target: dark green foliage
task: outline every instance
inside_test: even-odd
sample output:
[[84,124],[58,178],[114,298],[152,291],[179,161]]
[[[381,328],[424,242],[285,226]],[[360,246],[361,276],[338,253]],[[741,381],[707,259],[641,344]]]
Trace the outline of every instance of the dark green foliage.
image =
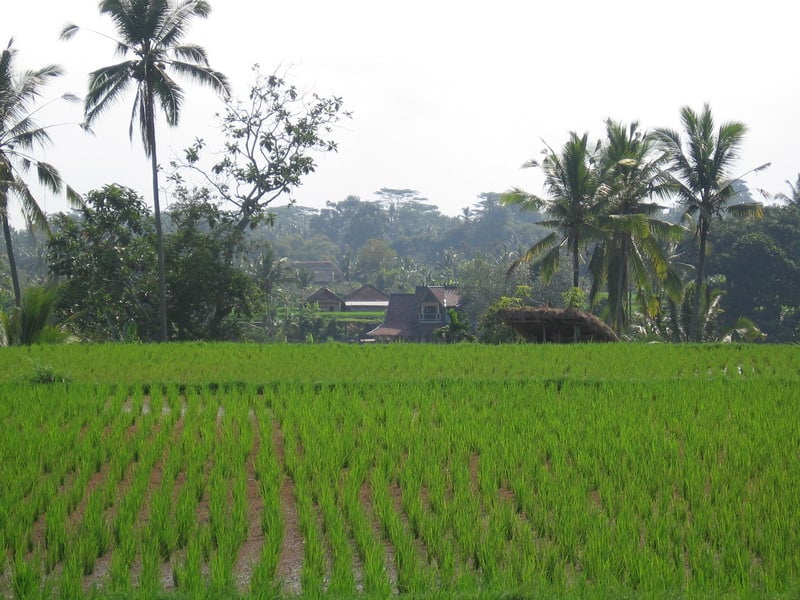
[[446,343],[465,342],[474,342],[477,338],[472,332],[472,326],[461,311],[451,308],[447,310],[449,324],[439,329],[434,332],[434,336]]
[[51,273],[61,278],[63,283],[58,310],[60,315],[69,318],[82,339],[99,341],[110,340],[118,341],[137,339],[148,340],[157,338],[156,253],[152,218],[142,198],[133,190],[115,185],[109,185],[87,194],[85,206],[71,215],[59,214],[52,219],[53,235],[47,244],[47,255]]
[[713,240],[715,252],[709,262],[709,270],[726,277],[725,293],[721,300],[723,327],[732,329],[740,317],[750,318],[767,336],[767,341],[774,342],[798,341],[800,335],[800,209],[789,207],[765,207],[763,219],[727,219],[720,222]]
[[244,235],[230,216],[202,197],[186,199],[172,206],[169,215],[175,231],[167,237],[165,250],[169,293],[168,314],[174,337],[180,340],[203,339],[236,339],[238,335],[237,325],[228,317],[251,318],[262,294],[255,279],[237,266],[236,259],[243,249]]

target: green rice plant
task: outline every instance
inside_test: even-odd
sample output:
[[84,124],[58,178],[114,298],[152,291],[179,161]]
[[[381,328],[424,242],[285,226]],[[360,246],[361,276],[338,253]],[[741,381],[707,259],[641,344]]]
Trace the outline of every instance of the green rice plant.
[[79,548],[74,552],[69,554],[61,572],[57,586],[60,598],[65,600],[83,597],[83,582],[84,568],[82,563],[84,554],[83,548]]
[[188,597],[198,598],[206,596],[206,585],[202,573],[203,554],[202,545],[198,536],[191,536],[186,549],[186,553],[184,559],[175,566],[173,570],[177,589]]
[[212,595],[216,597],[223,597],[231,595],[235,589],[233,568],[236,556],[236,541],[230,531],[225,530],[218,533],[216,544],[216,550],[211,554],[210,567],[210,584],[209,588]]
[[308,484],[302,480],[295,480],[295,494],[297,505],[298,523],[304,542],[304,560],[301,575],[301,585],[304,594],[315,595],[323,594],[324,589],[323,585],[326,574],[325,551],[322,537],[317,527],[316,516]]
[[137,550],[137,539],[132,528],[123,532],[120,538],[116,543],[111,558],[111,562],[109,571],[110,587],[112,591],[119,592],[124,591],[128,589],[130,585],[131,566],[135,558]]
[[141,531],[139,539],[139,545],[141,561],[141,572],[139,578],[139,588],[144,596],[151,598],[155,597],[161,588],[160,579],[160,563],[159,542],[156,532],[148,526]]
[[349,537],[340,507],[336,500],[333,482],[319,482],[323,485],[317,486],[318,492],[317,499],[323,518],[323,526],[326,538],[331,550],[332,563],[330,580],[327,591],[335,595],[352,595],[355,591],[355,583],[353,571],[353,558],[349,543]]
[[36,598],[41,597],[42,591],[41,566],[37,556],[27,560],[18,554],[13,561],[13,572],[11,576],[11,580],[12,590],[15,598],[21,599]]
[[358,496],[363,480],[359,475],[348,479],[345,485],[342,500],[344,513],[350,525],[353,537],[364,567],[364,589],[366,593],[384,597],[390,595],[391,591],[386,572],[386,554],[379,540],[374,535]]

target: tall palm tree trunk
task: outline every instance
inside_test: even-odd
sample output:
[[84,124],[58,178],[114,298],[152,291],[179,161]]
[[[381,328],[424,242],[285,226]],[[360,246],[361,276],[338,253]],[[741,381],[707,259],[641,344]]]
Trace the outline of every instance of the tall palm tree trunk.
[[703,286],[705,282],[705,269],[708,229],[708,225],[705,219],[701,218],[699,233],[699,253],[695,280],[693,326],[693,341],[698,342],[702,341],[702,329],[703,331],[702,316],[703,313],[701,305]]
[[573,237],[572,246],[572,261],[573,283],[573,288],[579,288],[579,278],[580,256],[579,244],[580,242],[580,236],[577,232]]
[[152,85],[148,83],[146,87],[146,123],[148,142],[150,152],[152,175],[152,187],[154,202],[154,211],[156,234],[156,241],[158,261],[158,281],[160,341],[166,342],[168,338],[166,300],[166,284],[164,247],[159,195],[158,164],[157,159],[155,129],[154,100]]
[[609,278],[609,324],[615,332],[621,333],[627,325],[627,300],[629,288],[628,281],[628,254],[630,250],[629,239],[626,235],[615,234],[610,244],[609,251],[611,255]]
[[16,263],[14,253],[10,227],[7,214],[7,209],[2,212],[2,225],[10,271],[15,299],[15,306],[21,307],[21,292]]

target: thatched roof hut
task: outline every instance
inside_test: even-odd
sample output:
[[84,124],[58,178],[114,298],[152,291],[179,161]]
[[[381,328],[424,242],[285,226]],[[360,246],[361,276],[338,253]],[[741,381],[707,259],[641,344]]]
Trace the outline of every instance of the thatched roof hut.
[[611,328],[595,316],[587,312],[575,309],[541,308],[524,307],[504,309],[498,312],[501,319],[529,342],[543,343],[547,342],[560,343],[589,342],[609,342],[618,341],[618,337]]

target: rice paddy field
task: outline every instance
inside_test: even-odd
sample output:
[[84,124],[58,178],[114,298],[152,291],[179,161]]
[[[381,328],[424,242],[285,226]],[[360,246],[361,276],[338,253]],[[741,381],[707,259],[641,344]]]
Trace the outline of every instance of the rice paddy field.
[[797,598],[800,589],[800,346],[608,345],[559,346],[301,345],[169,344],[0,348],[0,598],[213,598],[350,597]]

